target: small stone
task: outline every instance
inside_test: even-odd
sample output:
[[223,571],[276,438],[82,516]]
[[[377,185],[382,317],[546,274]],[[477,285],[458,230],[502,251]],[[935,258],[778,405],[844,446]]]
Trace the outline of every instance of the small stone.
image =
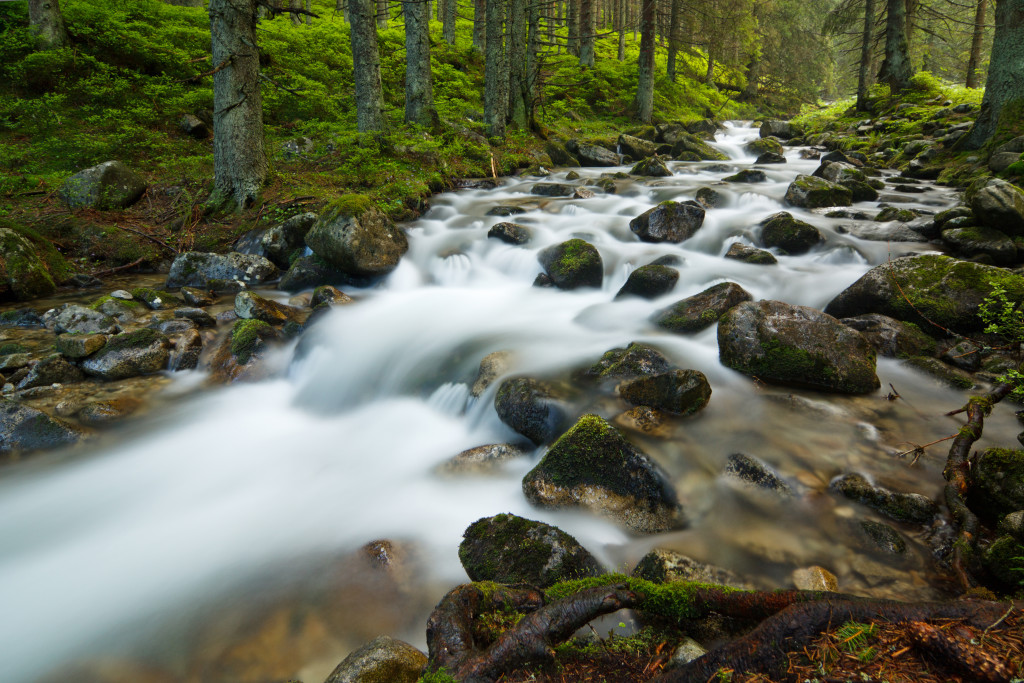
[[111,400],[94,402],[86,405],[78,411],[77,418],[84,425],[92,427],[98,427],[119,421],[133,413],[142,405],[142,401],[136,398],[125,397]]
[[528,227],[509,222],[498,222],[489,229],[488,234],[489,238],[493,237],[509,244],[520,245],[527,243],[531,238],[531,232]]
[[180,293],[185,302],[191,306],[198,307],[210,306],[215,302],[215,298],[207,291],[196,287],[182,287]]
[[766,464],[755,458],[742,453],[735,453],[730,455],[726,466],[723,471],[724,475],[749,487],[770,491],[786,496],[793,496],[793,489],[776,471]]
[[274,301],[247,291],[236,295],[234,309],[239,318],[260,320],[272,324],[283,324],[289,321],[300,322],[300,310]]
[[175,318],[188,320],[194,323],[200,328],[216,326],[216,319],[206,311],[200,308],[192,307],[182,307],[174,309],[174,314]]
[[895,555],[901,555],[907,552],[906,542],[897,530],[886,524],[870,520],[863,520],[859,522],[860,528],[870,542],[872,546],[888,554]]
[[351,653],[337,666],[324,683],[354,683],[376,681],[386,681],[390,683],[414,683],[418,680],[427,664],[427,656],[408,643],[385,636],[381,636]]
[[799,590],[838,592],[838,580],[830,571],[818,566],[795,569],[791,575],[791,579],[795,587]]
[[134,299],[134,298],[130,292],[123,290],[116,290],[110,293],[111,297],[123,300],[130,301]]
[[677,646],[669,661],[665,666],[666,671],[685,665],[702,656],[708,652],[702,645],[695,640],[687,636],[683,638]]
[[57,337],[56,344],[56,348],[59,353],[68,358],[77,359],[87,357],[100,350],[106,343],[106,336],[101,334],[62,334]]
[[579,187],[574,190],[573,197],[575,199],[591,199],[597,195],[591,190],[583,187]]
[[441,464],[437,469],[439,473],[452,475],[485,474],[499,473],[505,463],[528,456],[528,451],[512,444],[502,443],[481,446],[463,451]]

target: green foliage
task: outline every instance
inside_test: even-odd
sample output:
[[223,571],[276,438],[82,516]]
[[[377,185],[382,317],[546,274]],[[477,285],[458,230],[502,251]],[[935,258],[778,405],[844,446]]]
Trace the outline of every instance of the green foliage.
[[[979,307],[979,316],[985,325],[984,332],[998,335],[1009,348],[1019,363],[1021,358],[1022,344],[1024,344],[1024,302],[1011,298],[1001,283],[992,281],[990,294],[985,298]],[[1012,397],[1018,401],[1024,401],[1024,375],[1019,366],[1015,369],[1011,369],[999,378],[1000,382],[1014,384]]]
[[458,681],[450,675],[444,667],[441,667],[438,671],[434,672],[427,671],[418,679],[417,683],[458,683]]

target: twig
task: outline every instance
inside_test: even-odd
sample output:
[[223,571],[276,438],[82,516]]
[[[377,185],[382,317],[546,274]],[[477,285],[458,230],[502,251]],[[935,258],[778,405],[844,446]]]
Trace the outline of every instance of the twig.
[[99,271],[89,274],[93,277],[99,277],[109,275],[135,267],[141,264],[145,259],[145,257],[141,257],[129,264],[124,265],[101,271]]
[[179,254],[178,250],[172,247],[161,240],[151,235],[128,227],[115,224],[117,228],[128,231],[146,238],[167,249],[176,254]]
[[260,73],[259,75],[261,80],[264,80],[279,88],[296,96],[300,97],[304,97],[304,93],[287,87],[278,83],[269,77],[264,74]]
[[204,77],[211,76],[224,69],[230,64],[232,57],[230,56],[223,60],[220,64],[213,69],[207,72],[201,73],[179,81],[179,83],[191,83],[196,82]]

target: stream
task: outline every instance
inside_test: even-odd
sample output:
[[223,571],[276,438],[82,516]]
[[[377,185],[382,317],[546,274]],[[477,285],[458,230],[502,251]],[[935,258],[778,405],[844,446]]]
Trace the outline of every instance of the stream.
[[[795,173],[811,173],[819,165],[787,147],[787,164],[764,166],[767,183],[720,185],[721,178],[754,163],[742,144],[758,136],[756,127],[731,122],[713,145],[730,156],[730,162],[670,162],[672,178],[622,180],[618,192],[580,200],[530,196],[534,182],[566,182],[564,168],[548,178],[504,178],[494,190],[466,190],[434,196],[431,210],[407,227],[411,249],[391,276],[371,289],[344,288],[357,302],[339,307],[271,360],[281,371],[265,382],[199,390],[202,372],[174,375],[158,408],[97,443],[0,469],[0,681],[67,680],[67,666],[88,661],[110,681],[249,681],[297,679],[319,683],[347,652],[384,633],[425,648],[425,618],[444,592],[467,579],[456,554],[463,530],[480,517],[509,512],[550,523],[573,535],[611,570],[628,571],[653,547],[672,549],[737,572],[759,587],[790,587],[793,569],[819,564],[836,575],[842,592],[910,599],[944,597],[944,588],[931,573],[930,551],[922,529],[896,524],[910,544],[909,558],[895,564],[867,553],[851,539],[844,520],[874,518],[872,512],[827,493],[828,481],[842,472],[863,471],[890,488],[939,497],[946,448],[940,443],[918,460],[896,454],[952,433],[959,424],[942,414],[963,404],[965,395],[891,359],[879,358],[880,391],[858,398],[759,385],[719,364],[715,327],[687,337],[670,333],[648,321],[655,311],[722,281],[736,282],[757,298],[821,308],[869,269],[897,255],[934,250],[929,244],[861,240],[842,227],[853,222],[795,208],[785,209],[820,228],[827,240],[804,256],[783,256],[771,267],[722,258],[733,241],[756,244],[759,220],[783,209],[782,198]],[[671,422],[663,435],[623,432],[668,472],[691,523],[685,530],[639,538],[590,513],[533,509],[522,494],[520,481],[544,451],[511,462],[489,477],[439,475],[437,467],[462,450],[486,444],[523,441],[494,414],[495,382],[478,399],[469,393],[482,357],[495,351],[510,351],[509,374],[554,378],[595,362],[605,351],[634,341],[652,343],[678,367],[703,371],[714,392],[706,410]],[[640,242],[629,230],[629,220],[661,201],[691,199],[702,185],[725,193],[728,205],[708,211],[702,228],[684,244]],[[534,287],[539,249],[579,236],[598,247],[606,269],[602,288],[570,291]],[[719,476],[730,453],[755,455],[801,487],[803,494],[790,501],[753,495]],[[675,290],[655,300],[613,298],[632,270],[668,254],[683,259]],[[957,202],[955,191],[935,186],[917,195],[884,190],[879,200],[934,213]],[[525,247],[486,238],[490,225],[508,220],[527,226],[534,236]],[[995,411],[981,445],[1013,442],[1017,430],[1010,411]],[[381,538],[400,559],[387,573],[377,570],[358,549]],[[579,407],[612,420],[625,409],[615,398],[598,395]],[[507,219],[484,215],[497,204],[522,206],[527,212]],[[621,169],[578,168],[581,184]],[[878,202],[859,202],[853,208],[874,215]],[[885,400],[892,384],[902,399]]]

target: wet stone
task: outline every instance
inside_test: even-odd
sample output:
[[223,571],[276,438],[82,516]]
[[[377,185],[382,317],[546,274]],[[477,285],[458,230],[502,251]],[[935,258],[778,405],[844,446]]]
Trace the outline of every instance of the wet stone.
[[723,475],[730,479],[749,487],[769,491],[786,496],[792,496],[794,492],[792,487],[772,468],[758,459],[742,453],[735,453],[729,456]]
[[853,501],[864,505],[894,520],[908,523],[929,524],[939,512],[938,507],[933,501],[920,494],[895,492],[881,486],[875,485],[861,474],[852,473],[840,476],[831,482],[830,489]]
[[92,427],[99,427],[122,420],[137,411],[142,404],[141,400],[134,398],[121,398],[104,401],[99,401],[87,404],[77,412],[77,418],[82,424]]
[[200,307],[211,306],[215,301],[215,297],[205,290],[194,287],[182,287],[180,293],[182,297],[189,306]]
[[173,314],[176,318],[190,321],[200,328],[216,326],[216,319],[202,308],[192,307],[182,307],[174,310]]
[[818,566],[810,566],[812,567],[798,568],[792,572],[791,577],[794,587],[800,590],[822,591],[835,592],[838,590],[838,582],[834,574],[823,568]]
[[517,206],[500,205],[491,208],[486,212],[485,216],[493,216],[504,217],[526,213],[526,210]]
[[754,588],[746,580],[730,570],[696,560],[690,557],[671,550],[656,548],[643,557],[632,572],[633,576],[656,583],[693,582],[720,585],[745,590]]
[[84,334],[80,335],[72,334],[64,334],[58,336],[56,340],[56,348],[59,353],[68,358],[76,359],[86,357],[91,355],[102,348],[106,343],[106,336],[101,334]]
[[530,229],[524,226],[509,222],[501,222],[492,226],[488,232],[488,237],[498,239],[506,243],[516,245],[521,245],[530,241],[532,235]]
[[679,272],[673,268],[657,265],[646,265],[638,268],[631,273],[616,295],[616,299],[627,296],[636,296],[648,299],[656,298],[670,292],[675,286],[679,278]]
[[771,252],[736,242],[731,245],[724,257],[756,265],[772,265],[778,263],[777,259]]
[[861,520],[858,525],[870,547],[891,555],[904,555],[907,551],[906,542],[900,533],[887,524],[871,520]]
[[439,473],[449,475],[464,475],[497,474],[501,472],[504,465],[511,461],[528,456],[530,452],[513,444],[504,443],[480,446],[463,451],[441,464],[437,469]]
[[17,389],[21,390],[58,384],[72,383],[81,381],[84,377],[78,367],[70,363],[59,354],[52,354],[40,360],[30,368],[28,375],[17,384]]

